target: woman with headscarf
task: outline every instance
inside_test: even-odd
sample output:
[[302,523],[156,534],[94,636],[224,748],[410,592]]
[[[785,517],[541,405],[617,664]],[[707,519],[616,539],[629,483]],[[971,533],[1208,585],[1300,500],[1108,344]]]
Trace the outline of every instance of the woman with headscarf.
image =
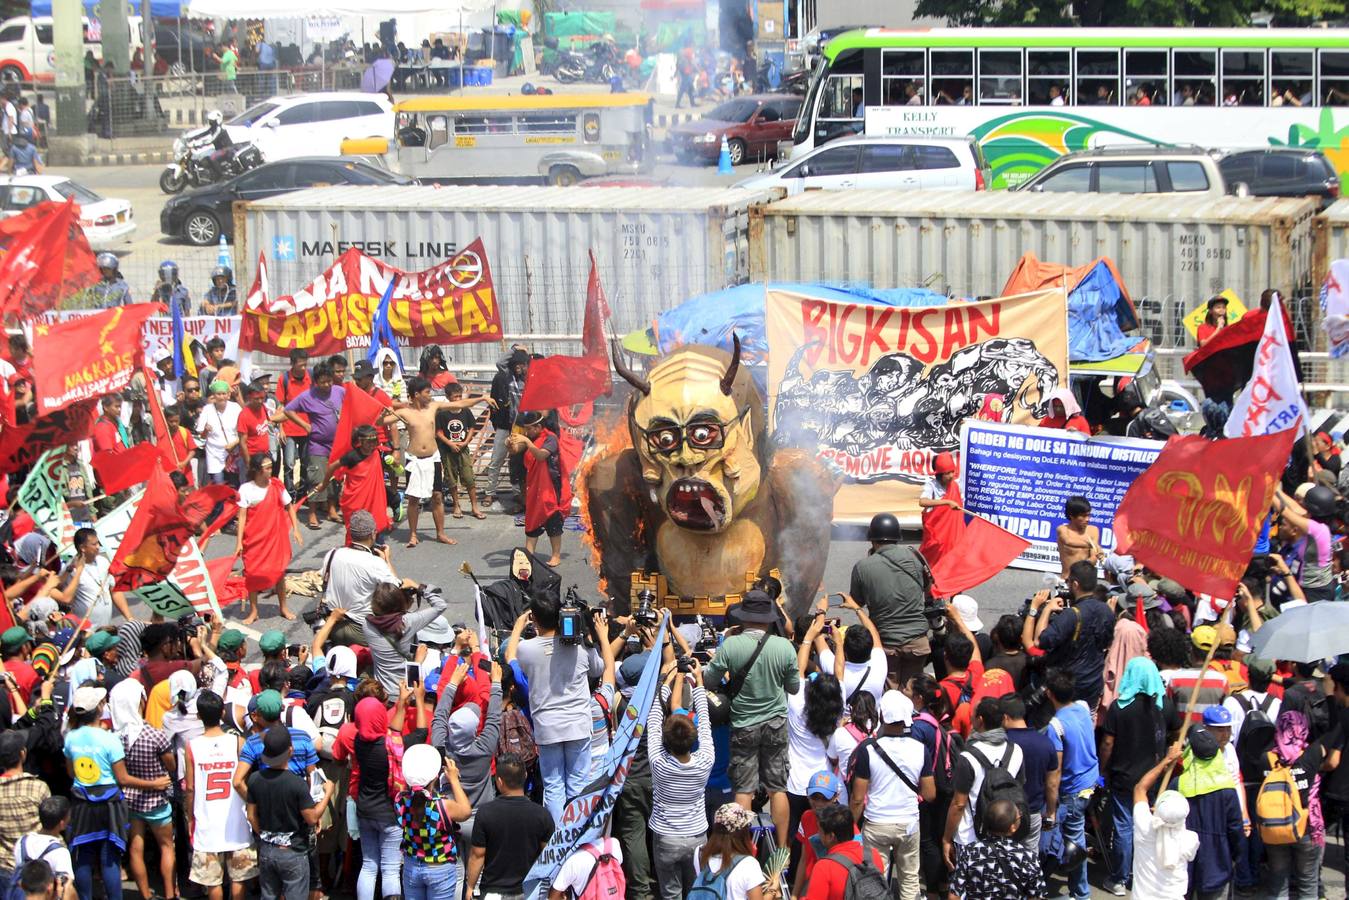
[[[1139,586],[1129,591],[1132,582],[1126,582],[1126,593],[1119,596],[1115,629],[1110,648],[1107,652],[1103,672],[1103,694],[1095,713],[1098,725],[1103,722],[1108,711],[1118,696],[1121,680],[1128,664],[1135,658],[1147,656],[1147,642],[1148,628],[1145,621],[1138,622],[1139,606],[1150,601],[1137,599],[1145,591],[1151,592],[1155,598],[1156,592],[1141,582],[1136,582]],[[1121,557],[1109,557],[1108,561]]]
[[933,476],[925,485],[918,501],[922,514],[923,537],[919,550],[929,567],[934,566],[941,557],[953,548],[963,535],[965,527],[962,496],[958,481],[958,468],[951,452],[937,453],[933,460]]
[[[177,896],[175,877],[176,862],[173,835],[173,811],[168,791],[129,787],[123,792],[131,818],[128,867],[142,897],[162,896],[169,900]],[[169,738],[162,731],[147,724],[143,716],[146,703],[144,686],[137,679],[124,679],[113,688],[109,696],[109,706],[113,727],[124,749],[127,774],[150,782],[165,775],[173,778],[176,768]],[[163,895],[151,894],[145,863],[144,851],[147,830],[152,834],[159,848],[160,872],[164,887]]]
[[[440,674],[439,697],[431,726],[429,742],[444,751],[457,765],[459,780],[474,810],[478,809],[496,797],[492,768],[500,737],[502,703],[501,666],[494,661],[491,665],[491,687],[485,719],[479,704],[471,702],[456,705],[459,688],[467,676],[469,665],[466,659],[452,657]],[[460,829],[460,854],[468,854],[467,835],[471,833],[471,818]]]
[[[1137,655],[1128,662],[1119,683],[1118,697],[1112,701],[1103,718],[1099,762],[1111,800],[1110,808],[1116,836],[1108,856],[1109,876],[1107,890],[1121,885],[1127,890],[1133,868],[1133,846],[1134,788],[1140,778],[1164,756],[1169,723],[1179,718],[1174,705],[1170,700],[1156,665],[1147,656]],[[1146,652],[1146,640],[1140,653]]]
[[1189,883],[1192,896],[1198,900],[1219,900],[1226,897],[1234,873],[1233,860],[1244,851],[1246,840],[1237,789],[1220,751],[1218,740],[1201,726],[1192,728],[1182,758],[1184,769],[1177,781],[1177,789],[1190,804],[1185,826],[1199,836],[1199,851],[1190,865]]
[[396,353],[390,347],[382,347],[376,354],[374,362],[374,383],[376,387],[384,391],[393,401],[402,401],[406,399],[406,386],[401,363]]
[[375,697],[365,697],[356,704],[350,727],[344,726],[333,749],[333,757],[338,763],[354,759],[351,789],[359,832],[362,860],[357,882],[357,900],[372,900],[397,896],[402,893],[400,846],[402,831],[389,789],[390,758],[401,761],[403,754],[402,736],[390,726],[390,716],[384,702]]
[[1277,767],[1288,767],[1296,783],[1303,808],[1309,813],[1307,833],[1295,844],[1280,845],[1266,844],[1268,881],[1265,886],[1265,895],[1273,900],[1288,900],[1290,893],[1290,877],[1296,880],[1300,897],[1319,897],[1319,877],[1325,841],[1325,825],[1320,800],[1320,773],[1334,770],[1340,762],[1341,749],[1326,750],[1323,737],[1311,742],[1307,715],[1299,710],[1281,711],[1276,724],[1274,748],[1268,753],[1261,774],[1261,781]]
[[1048,415],[1039,422],[1040,427],[1064,430],[1074,430],[1086,435],[1091,435],[1090,425],[1081,413],[1080,406],[1070,387],[1064,386],[1056,389],[1048,397]]

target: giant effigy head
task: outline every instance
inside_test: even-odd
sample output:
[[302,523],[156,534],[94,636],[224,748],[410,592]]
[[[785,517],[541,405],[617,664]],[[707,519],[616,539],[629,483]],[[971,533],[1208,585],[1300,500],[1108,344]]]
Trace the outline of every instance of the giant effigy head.
[[685,346],[659,360],[644,378],[628,369],[615,349],[615,369],[635,388],[628,405],[628,422],[644,481],[653,499],[676,526],[695,532],[716,533],[724,530],[757,494],[761,476],[759,451],[763,438],[763,403],[748,371],[739,364],[740,344],[735,337],[733,354],[709,346]]

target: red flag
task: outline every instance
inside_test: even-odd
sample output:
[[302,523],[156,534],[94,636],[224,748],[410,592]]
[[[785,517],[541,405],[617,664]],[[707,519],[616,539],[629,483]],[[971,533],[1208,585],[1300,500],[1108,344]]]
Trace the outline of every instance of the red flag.
[[97,416],[97,400],[91,399],[68,406],[53,414],[41,417],[27,424],[3,428],[0,432],[0,475],[8,474],[30,465],[46,450],[59,445],[75,443],[87,437]]
[[33,347],[35,390],[40,415],[46,415],[77,401],[99,397],[120,390],[129,383],[135,369],[141,367],[143,354],[141,331],[146,319],[164,309],[163,305],[147,303],[123,306],[54,324],[38,323],[33,330]]
[[967,524],[962,535],[956,544],[945,552],[931,569],[933,596],[949,597],[981,584],[998,574],[1030,546],[1030,542],[1006,530],[986,519],[976,515]]
[[387,407],[377,399],[359,388],[353,383],[346,386],[342,407],[335,430],[329,461],[334,462],[338,460],[353,447],[351,434],[356,428],[363,425],[374,425],[387,411]]
[[213,485],[195,492],[180,502],[177,491],[163,470],[155,466],[109,567],[117,590],[133,590],[137,587],[162,580],[172,572],[184,547],[217,502],[233,494],[233,489],[223,485]]
[[101,450],[92,455],[91,464],[105,494],[111,495],[147,481],[154,470],[162,467],[162,454],[154,444],[141,443],[125,450]]
[[0,314],[21,318],[31,318],[57,307],[62,300],[95,283],[99,276],[93,253],[79,221],[79,211],[72,197],[64,203],[43,202],[10,221],[4,233],[11,236],[6,251],[0,261]]
[[248,594],[244,577],[231,574],[232,567],[237,560],[237,556],[227,556],[205,562],[216,595],[217,603],[222,608],[245,598]]
[[1196,435],[1171,438],[1153,464],[1134,481],[1117,508],[1114,526],[1120,553],[1131,553],[1138,562],[1196,592],[1231,598],[1250,560],[1253,547],[1299,429],[1293,428],[1267,435],[1211,441]]
[[609,392],[610,388],[609,362],[605,347],[604,324],[609,317],[609,309],[599,278],[594,255],[592,250],[582,337],[583,356],[554,355],[531,363],[519,406],[520,410],[544,410],[583,404]]

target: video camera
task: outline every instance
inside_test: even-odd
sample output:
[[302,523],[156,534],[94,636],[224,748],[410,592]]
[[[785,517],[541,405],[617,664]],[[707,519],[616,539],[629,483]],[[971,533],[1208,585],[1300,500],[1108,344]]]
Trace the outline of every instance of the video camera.
[[592,609],[580,595],[577,587],[573,585],[567,589],[560,610],[558,636],[562,645],[582,645],[588,636],[594,636],[593,616],[601,610]]

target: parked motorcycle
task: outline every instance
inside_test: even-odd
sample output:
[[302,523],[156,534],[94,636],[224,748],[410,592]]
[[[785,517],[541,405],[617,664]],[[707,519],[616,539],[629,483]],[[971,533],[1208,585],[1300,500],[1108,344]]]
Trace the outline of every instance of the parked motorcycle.
[[559,82],[565,83],[586,82],[608,84],[617,71],[611,60],[605,55],[595,52],[588,55],[571,51],[559,51],[553,73]]

